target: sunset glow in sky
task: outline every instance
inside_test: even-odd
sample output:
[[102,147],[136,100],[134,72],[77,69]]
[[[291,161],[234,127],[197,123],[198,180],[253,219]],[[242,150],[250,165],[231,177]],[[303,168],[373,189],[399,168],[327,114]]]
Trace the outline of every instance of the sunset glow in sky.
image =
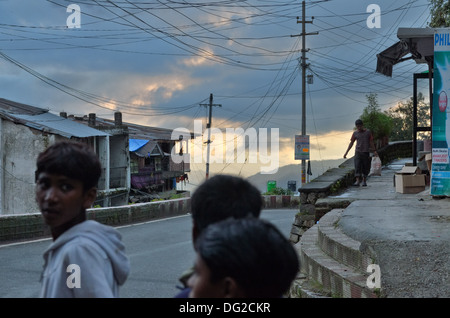
[[[69,114],[84,115],[94,112],[97,116],[112,119],[114,111],[122,111],[124,121],[172,129],[180,127],[193,130],[195,120],[202,120],[205,128],[208,108],[204,106],[212,93],[216,104],[222,105],[213,108],[212,126],[221,129],[232,128],[279,129],[279,165],[301,162],[294,160],[294,136],[301,133],[301,38],[301,24],[296,21],[302,14],[302,1],[126,1],[87,1],[1,0],[0,5],[0,97],[47,109],[56,114],[63,111]],[[382,110],[412,97],[413,73],[425,71],[427,67],[411,60],[395,65],[392,78],[376,73],[376,55],[398,41],[397,32],[399,27],[425,28],[430,18],[428,0],[388,1],[331,0],[327,1],[306,1],[306,6],[307,32],[319,34],[306,36],[308,74],[313,76],[313,83],[306,86],[306,131],[311,141],[311,159],[316,161],[341,158],[348,144],[355,121],[367,105],[366,94],[376,93]],[[379,27],[370,27],[368,7],[375,3],[380,9]],[[248,174],[253,168],[240,164],[224,172]],[[72,3],[80,8],[78,22],[75,11],[68,9]],[[427,96],[427,83],[419,83],[419,90]],[[80,27],[73,27],[77,21]]]

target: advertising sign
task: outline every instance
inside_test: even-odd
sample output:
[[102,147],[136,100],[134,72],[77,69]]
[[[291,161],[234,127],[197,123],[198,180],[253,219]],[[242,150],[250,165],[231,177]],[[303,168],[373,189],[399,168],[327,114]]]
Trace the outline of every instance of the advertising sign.
[[308,160],[310,159],[310,155],[309,147],[310,149],[309,135],[295,135],[295,160]]
[[450,107],[448,101],[448,97],[450,93],[450,29],[437,29],[434,35],[434,76],[432,126],[432,160],[430,190],[430,194],[437,196],[450,196],[450,168],[449,157],[450,135]]

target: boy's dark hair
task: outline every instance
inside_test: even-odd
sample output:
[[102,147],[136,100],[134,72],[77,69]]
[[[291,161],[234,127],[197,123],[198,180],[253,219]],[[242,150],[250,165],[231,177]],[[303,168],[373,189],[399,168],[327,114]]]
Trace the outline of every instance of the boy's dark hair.
[[289,288],[299,269],[299,262],[297,254],[292,245],[272,223],[261,219],[251,217],[240,219],[229,219],[212,224],[202,232],[196,242],[196,249],[199,255],[211,271],[211,282],[213,283],[225,277],[230,277],[234,279],[239,287],[243,289],[246,297],[263,297],[276,298],[281,297]]
[[358,125],[363,125],[363,121],[361,119],[357,119],[355,122],[356,127]]
[[262,196],[258,189],[245,179],[236,176],[228,175],[215,175],[204,182],[196,189],[191,198],[191,209],[192,217],[196,227],[198,234],[208,225],[228,218],[229,217],[240,218],[250,216],[259,217],[263,204]]
[[95,186],[96,187],[101,174],[101,164],[97,155],[87,144],[71,141],[60,141],[50,146],[44,151],[39,154],[36,164],[37,168],[35,176],[37,177],[41,172],[45,172],[55,174],[60,174],[82,182],[85,191]]

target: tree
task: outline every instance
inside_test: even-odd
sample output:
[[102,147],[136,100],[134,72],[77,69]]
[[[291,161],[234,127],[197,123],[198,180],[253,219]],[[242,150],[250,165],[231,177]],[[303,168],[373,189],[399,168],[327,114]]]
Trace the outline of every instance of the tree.
[[[413,110],[414,106],[413,101],[413,96],[408,101],[399,103],[395,106],[388,109],[387,114],[392,118],[393,124],[393,128],[389,138],[394,141],[407,140],[412,140],[413,136]],[[430,108],[428,103],[426,103],[423,94],[419,92],[417,98],[417,123],[418,127],[430,127]],[[425,132],[419,132],[417,137],[423,139],[429,136],[429,133]]]
[[374,137],[374,141],[378,149],[386,145],[387,145],[393,126],[392,118],[386,113],[382,112],[378,104],[377,98],[377,94],[371,93],[366,96],[368,103],[362,114],[360,118],[363,122],[365,127],[369,129],[372,133]]
[[450,2],[447,0],[429,0],[431,7],[430,11],[431,15],[431,19],[429,25],[431,27],[435,28],[446,27],[450,26]]

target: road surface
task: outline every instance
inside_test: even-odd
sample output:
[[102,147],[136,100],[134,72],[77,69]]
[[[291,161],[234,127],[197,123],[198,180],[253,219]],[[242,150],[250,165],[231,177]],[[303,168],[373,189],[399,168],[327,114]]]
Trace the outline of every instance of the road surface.
[[[117,229],[121,233],[131,265],[131,273],[127,281],[120,291],[120,298],[172,298],[178,291],[176,287],[179,275],[192,265],[195,257],[191,240],[191,216],[186,215],[119,227]],[[39,279],[43,264],[42,253],[51,242],[50,239],[39,240],[5,245],[0,245],[0,298],[38,298],[40,286]],[[288,237],[297,209],[278,209],[276,210],[263,210],[261,217],[272,222]]]

